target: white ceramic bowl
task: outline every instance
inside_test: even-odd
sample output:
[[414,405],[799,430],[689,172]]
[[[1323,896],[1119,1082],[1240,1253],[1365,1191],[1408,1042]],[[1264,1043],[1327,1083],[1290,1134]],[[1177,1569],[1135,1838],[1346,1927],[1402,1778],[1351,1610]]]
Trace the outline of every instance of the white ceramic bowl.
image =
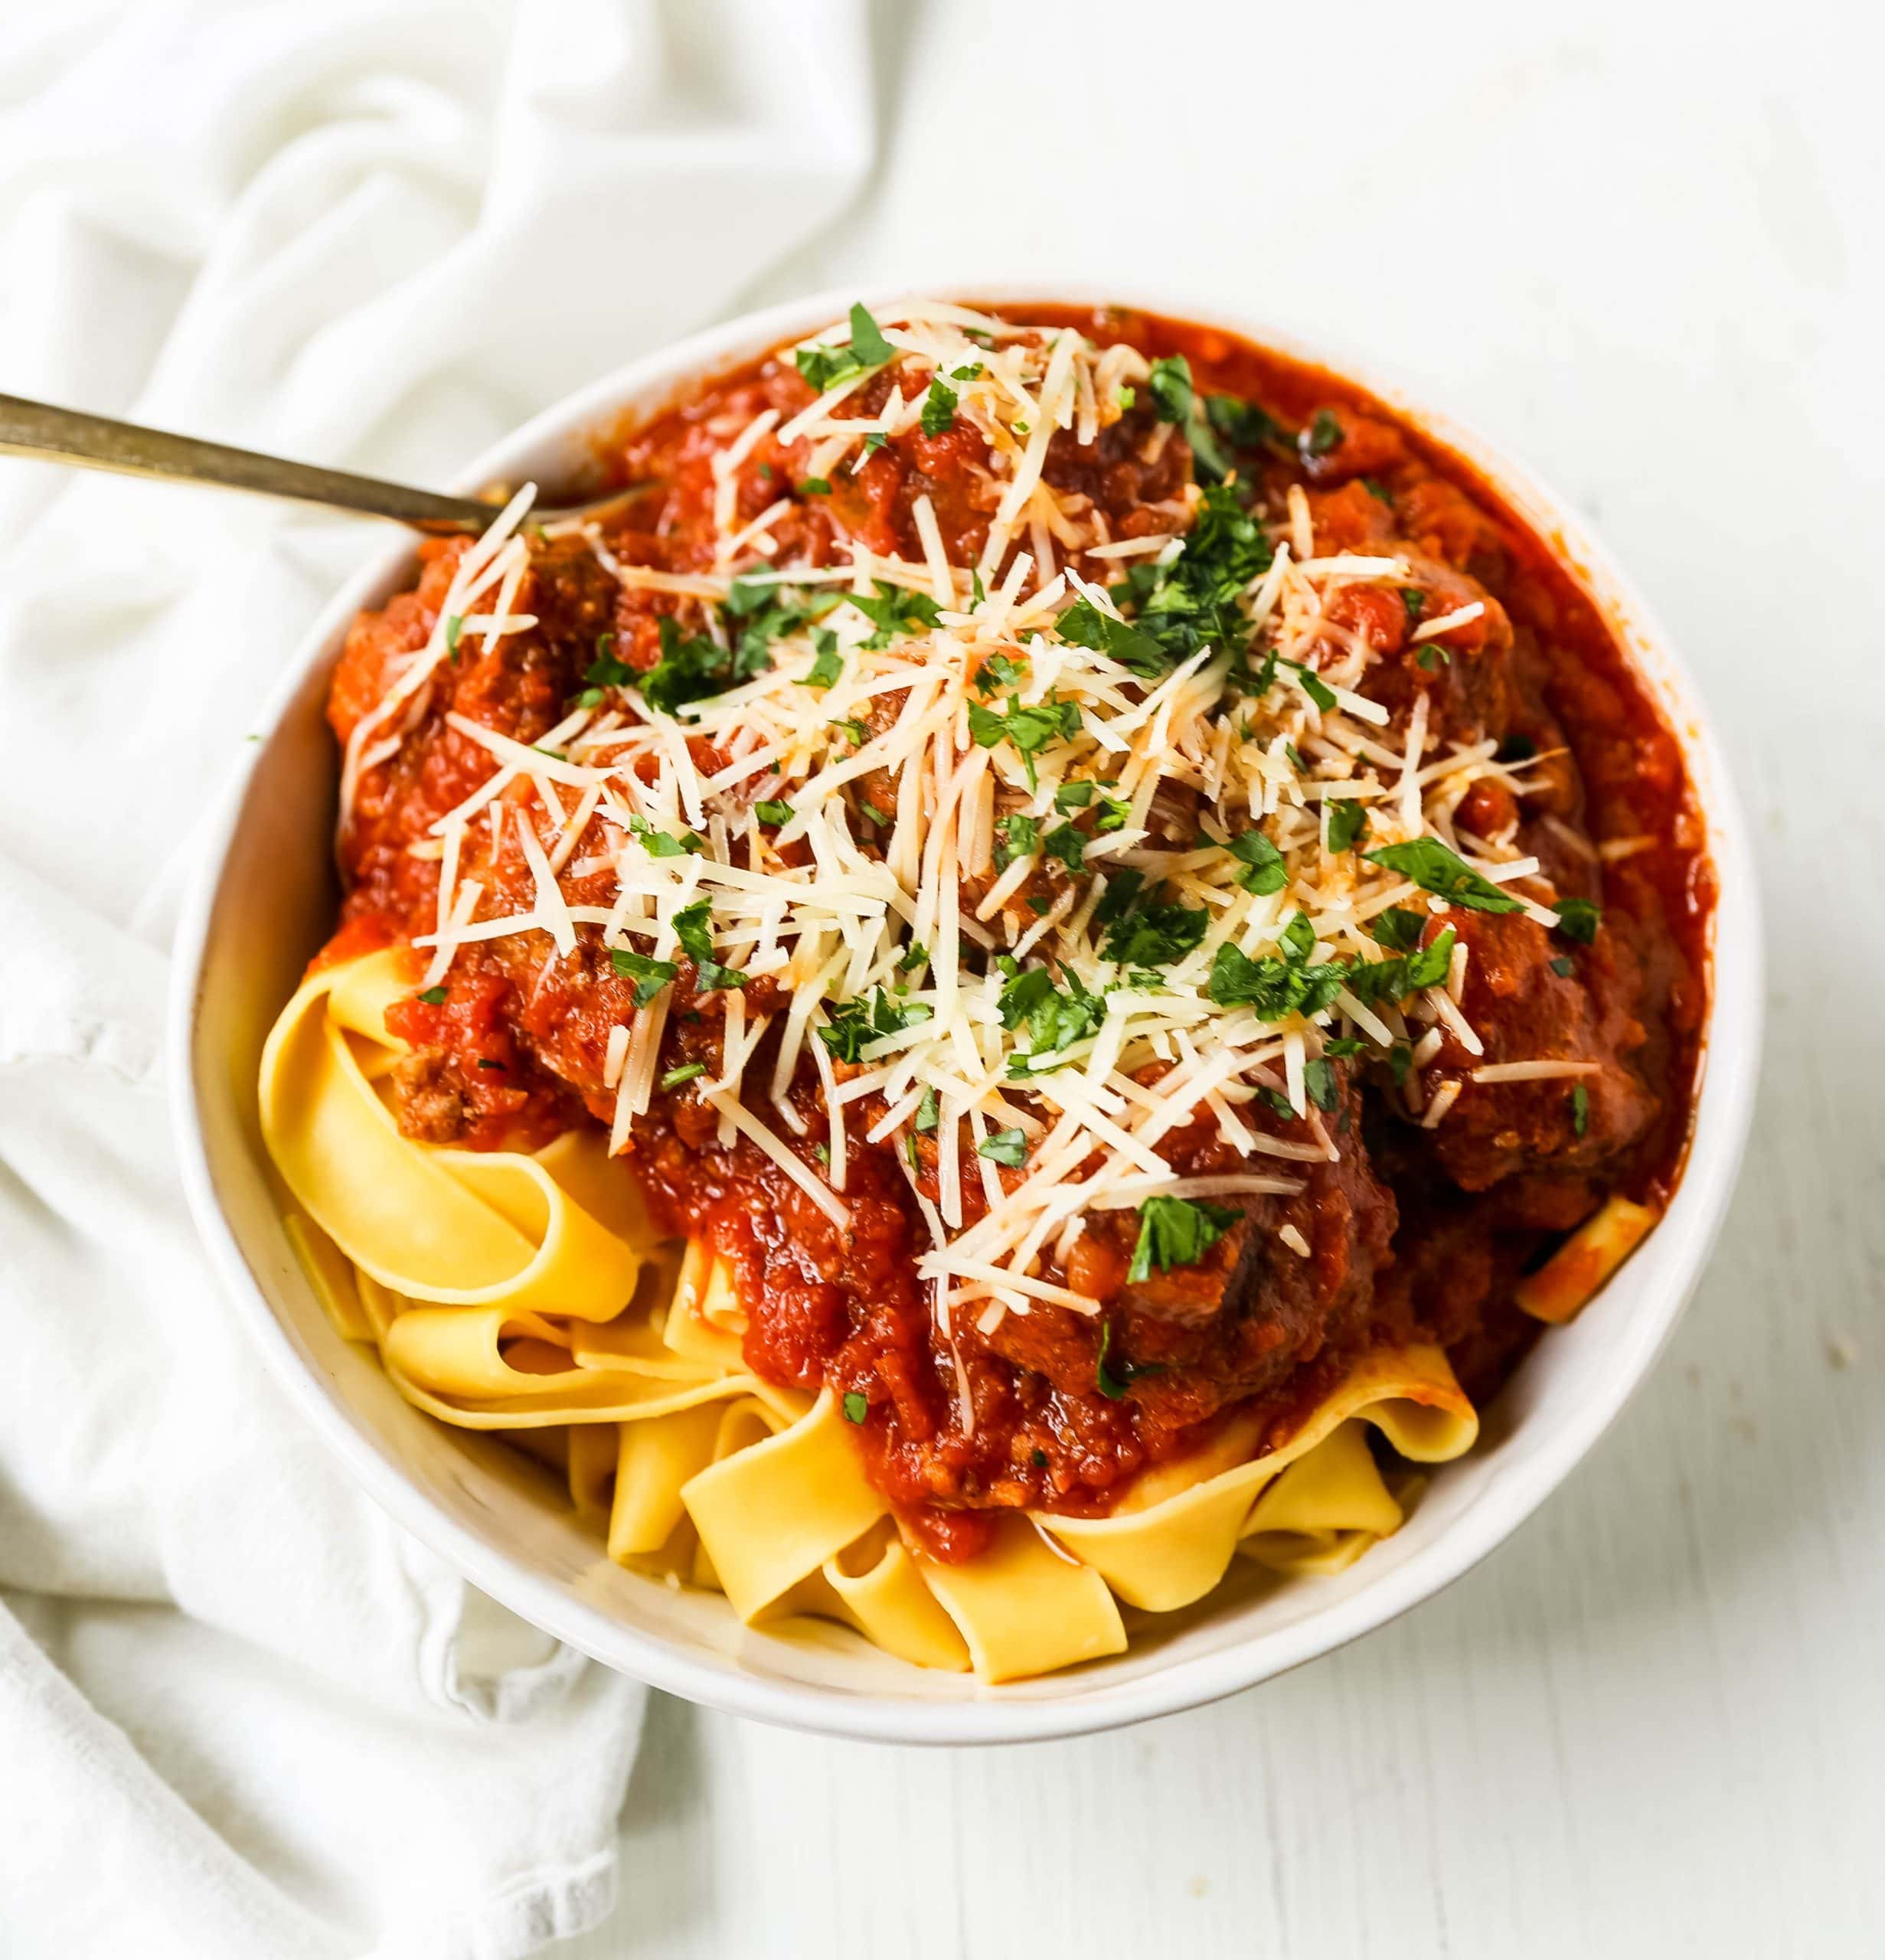
[[[1214,325],[1354,377],[1480,468],[1564,554],[1624,632],[1684,750],[1704,809],[1720,888],[1706,1072],[1692,1151],[1674,1204],[1648,1240],[1573,1325],[1546,1334],[1490,1411],[1479,1449],[1442,1469],[1404,1528],[1341,1576],[1266,1583],[1253,1573],[1135,1637],[1125,1655],[1073,1671],[998,1688],[905,1666],[839,1629],[810,1643],[742,1627],[719,1595],[671,1590],[614,1566],[535,1471],[492,1439],[439,1426],[406,1405],[369,1357],[335,1335],[305,1279],[282,1230],[256,1125],[255,1079],[264,1034],[330,924],[337,895],[329,842],[337,768],[322,710],[328,673],[350,619],[410,578],[411,544],[393,534],[384,557],[338,594],[299,652],[212,832],[177,941],[171,1030],[178,1152],[198,1227],[237,1311],[301,1413],[387,1511],[488,1592],[542,1628],[628,1674],[702,1703],[822,1733],[890,1741],[956,1743],[1057,1736],[1103,1729],[1207,1702],[1331,1650],[1427,1598],[1484,1557],[1535,1509],[1593,1445],[1654,1363],[1696,1281],[1728,1201],[1749,1123],[1759,1051],[1762,957],[1753,877],[1738,808],[1689,675],[1642,603],[1566,505],[1477,438],[1357,364],[1184,301],[1129,294],[973,289],[988,300],[1117,301]],[[537,418],[466,469],[459,487],[534,478],[552,487],[581,464],[586,433],[629,407],[651,410],[697,374],[737,364],[841,317],[856,294],[848,292],[750,315],[626,367]]]

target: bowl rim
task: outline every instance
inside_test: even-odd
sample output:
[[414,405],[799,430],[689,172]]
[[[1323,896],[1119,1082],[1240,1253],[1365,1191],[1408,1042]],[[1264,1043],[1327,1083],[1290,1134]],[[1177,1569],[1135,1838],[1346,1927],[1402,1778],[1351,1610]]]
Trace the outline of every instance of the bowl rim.
[[[1383,365],[1318,332],[1313,346],[1277,325],[1190,293],[1123,284],[950,279],[926,291],[1001,305],[1123,305],[1218,329],[1321,368],[1367,390],[1478,470],[1542,533],[1619,629],[1681,747],[1704,820],[1717,886],[1700,1093],[1681,1184],[1656,1236],[1678,1231],[1672,1272],[1629,1321],[1603,1375],[1607,1393],[1588,1396],[1428,1545],[1349,1596],[1282,1627],[1065,1699],[1004,1700],[999,1687],[962,1701],[900,1699],[760,1676],[727,1658],[638,1629],[491,1544],[452,1517],[368,1440],[354,1414],[302,1356],[266,1298],[220,1200],[203,1122],[197,1040],[205,960],[237,822],[263,753],[317,666],[332,659],[354,614],[397,573],[418,541],[398,534],[345,582],[309,629],[267,698],[251,743],[212,807],[175,934],[166,1044],[175,1142],[181,1181],[199,1235],[237,1315],[296,1410],[381,1508],[469,1580],[527,1619],[606,1665],[694,1702],[811,1733],[899,1743],[956,1744],[1047,1740],[1111,1729],[1207,1704],[1335,1650],[1434,1596],[1491,1552],[1543,1503],[1597,1442],[1651,1370],[1698,1280],[1730,1200],[1753,1115],[1762,1021],[1762,939],[1746,821],[1691,672],[1636,588],[1570,504],[1530,470]],[[813,295],[743,314],[627,362],[530,418],[455,475],[461,491],[515,474],[518,459],[602,426],[626,406],[841,320],[854,299],[878,306],[911,295],[911,287],[875,284]]]

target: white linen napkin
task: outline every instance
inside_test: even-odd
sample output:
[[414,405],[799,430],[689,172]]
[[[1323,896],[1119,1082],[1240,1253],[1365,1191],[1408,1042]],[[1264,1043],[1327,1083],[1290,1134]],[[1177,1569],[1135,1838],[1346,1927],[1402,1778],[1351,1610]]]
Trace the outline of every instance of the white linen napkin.
[[[0,1947],[14,1960],[128,1952],[200,1959],[381,1953],[500,1960],[595,1922],[614,1896],[615,1825],[645,1692],[527,1628],[463,1584],[349,1486],[263,1375],[200,1259],[170,1164],[159,1038],[174,902],[198,824],[299,634],[344,569],[381,541],[368,528],[224,494],[141,485],[0,459]],[[727,309],[769,263],[835,217],[860,183],[873,141],[864,0],[590,0],[84,6],[67,0],[0,38],[0,388],[311,459],[433,482],[508,426],[606,366]]]

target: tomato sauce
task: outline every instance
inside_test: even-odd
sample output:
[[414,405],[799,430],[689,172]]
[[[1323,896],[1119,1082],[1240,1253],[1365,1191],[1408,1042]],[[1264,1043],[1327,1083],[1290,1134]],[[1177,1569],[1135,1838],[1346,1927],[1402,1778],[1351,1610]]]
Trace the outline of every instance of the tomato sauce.
[[[703,1235],[732,1262],[749,1320],[746,1360],[769,1380],[864,1398],[859,1437],[873,1477],[936,1557],[969,1557],[1007,1509],[1103,1513],[1143,1467],[1191,1446],[1230,1409],[1260,1408],[1272,1433],[1286,1432],[1360,1344],[1423,1328],[1446,1342],[1470,1393],[1490,1393],[1534,1330],[1509,1304],[1512,1282],[1612,1190],[1664,1201],[1686,1148],[1704,1018],[1712,875],[1682,757],[1612,628],[1560,558],[1465,462],[1342,378],[1208,329],[1134,312],[1008,309],[1017,316],[1188,358],[1201,390],[1237,397],[1314,439],[1272,443],[1249,461],[1246,475],[1272,498],[1294,484],[1310,498],[1319,550],[1393,536],[1495,596],[1512,624],[1511,671],[1493,673],[1511,742],[1543,754],[1538,805],[1521,812],[1498,783],[1481,784],[1465,816],[1489,832],[1521,818],[1560,856],[1555,872],[1602,898],[1608,939],[1573,981],[1537,977],[1524,944],[1494,935],[1475,951],[1493,1013],[1581,1014],[1629,1052],[1651,1119],[1607,1153],[1599,1134],[1571,1175],[1514,1171],[1533,1135],[1563,1122],[1561,1100],[1513,1096],[1482,1135],[1465,1124],[1444,1161],[1359,1079],[1344,1091],[1344,1159],[1292,1203],[1311,1256],[1263,1327],[1041,1311],[991,1341],[959,1322],[946,1341],[915,1264],[928,1239],[889,1149],[863,1140],[882,1104],[855,1104],[843,1233],[779,1166],[743,1141],[721,1144],[715,1113],[680,1084],[636,1128],[626,1162],[676,1230]],[[490,775],[491,752],[447,724],[448,711],[532,743],[563,716],[606,633],[619,660],[645,671],[659,658],[662,620],[686,617],[691,601],[616,585],[583,546],[542,548],[517,602],[539,625],[453,667],[391,758],[364,771],[341,854],[346,897],[332,958],[431,929],[439,876],[428,831]],[[572,959],[545,960],[543,946],[490,940],[460,949],[441,1001],[405,1001],[388,1018],[413,1051],[397,1073],[401,1124],[415,1137],[484,1146],[539,1143],[571,1122],[608,1122],[614,1099],[603,1083],[610,1031],[632,1018],[632,991],[588,933]],[[972,562],[986,539],[991,508],[982,439],[963,423],[893,439],[829,492],[803,488],[806,449],[764,438],[739,471],[737,510],[743,522],[784,501],[769,524],[780,562],[829,563],[839,535],[920,558],[910,503],[929,496],[952,562]],[[763,407],[789,418],[812,397],[789,361],[770,358],[710,381],[648,424],[615,430],[603,446],[614,480],[652,486],[609,534],[623,561],[683,573],[714,564],[714,454]],[[329,717],[343,743],[436,621],[462,543],[426,544],[417,587],[355,623],[334,678]],[[1191,452],[1176,436],[1154,457],[1078,451],[1061,435],[1048,472],[1103,506],[1119,537],[1169,524],[1148,511],[1183,488]],[[663,1072],[720,1067],[726,994],[694,990],[685,969],[660,1057]],[[1066,1279],[1103,1298],[1119,1286],[1129,1242],[1096,1228],[1078,1243]],[[1406,623],[1390,599],[1358,589],[1342,622],[1390,657],[1404,652]],[[487,916],[530,904],[528,869],[501,851],[480,866]],[[1162,1144],[1175,1171],[1224,1169],[1237,1161],[1205,1123]],[[790,1146],[814,1171],[828,1119],[809,1063],[790,1090],[805,1130]],[[1101,1338],[1134,1359],[1123,1393],[1102,1387]],[[609,903],[612,876],[565,877],[572,903]],[[1434,687],[1441,733],[1449,689],[1468,686],[1464,659]],[[747,990],[750,1013],[782,1006],[763,981]],[[891,383],[880,376],[851,407],[872,413]],[[933,1145],[926,1145],[920,1181],[936,1194]],[[772,1048],[763,1044],[748,1075],[769,1076]]]

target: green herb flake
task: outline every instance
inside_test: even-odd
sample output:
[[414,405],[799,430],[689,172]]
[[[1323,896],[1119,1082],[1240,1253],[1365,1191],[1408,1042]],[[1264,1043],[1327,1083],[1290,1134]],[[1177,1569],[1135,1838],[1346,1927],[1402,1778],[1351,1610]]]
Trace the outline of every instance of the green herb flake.
[[844,1419],[853,1425],[861,1425],[865,1422],[868,1411],[868,1403],[864,1395],[857,1391],[849,1391],[842,1396],[842,1410]]
[[1403,600],[1408,624],[1410,627],[1420,621],[1426,606],[1427,596],[1422,588],[1407,586],[1400,589],[1400,596]]
[[617,975],[637,982],[632,998],[636,1008],[647,1008],[665,986],[676,978],[679,969],[675,963],[647,956],[623,948],[612,949],[610,957],[613,968]]
[[1355,799],[1331,799],[1328,803],[1327,848],[1333,853],[1350,852],[1367,838],[1370,819],[1366,806]]
[[479,1069],[501,1072],[508,1072],[507,1064],[499,1060],[485,1057],[479,1057],[476,1065]]
[[1338,705],[1338,697],[1312,669],[1301,663],[1285,660],[1279,663],[1293,670],[1304,692],[1319,710],[1325,713],[1334,710]]
[[437,985],[420,991],[416,998],[422,1003],[433,1006],[443,1005],[448,998],[448,990],[444,985]]
[[457,662],[459,643],[463,623],[462,616],[455,614],[448,616],[446,624],[446,644],[450,662],[456,666]]
[[1570,956],[1560,956],[1553,958],[1548,963],[1550,971],[1559,978],[1566,978],[1572,977],[1576,970],[1576,962]]
[[947,432],[952,426],[959,399],[957,393],[938,377],[931,381],[920,415],[920,430],[926,436],[937,437]]
[[1332,1062],[1325,1057],[1309,1060],[1305,1066],[1305,1085],[1309,1099],[1325,1113],[1333,1113],[1339,1098],[1338,1084]]
[[789,822],[795,814],[789,802],[777,799],[763,799],[753,805],[754,815],[760,822],[773,826],[782,826]]
[[1204,908],[1192,909],[1171,903],[1150,903],[1129,913],[1112,926],[1104,946],[1104,957],[1125,967],[1155,967],[1170,965],[1191,952],[1202,942],[1208,923],[1208,914]]
[[993,1133],[976,1146],[978,1155],[1008,1168],[1020,1168],[1026,1161],[1027,1149],[1025,1133],[1018,1126]]
[[1060,616],[1057,629],[1063,639],[1102,652],[1142,678],[1156,680],[1164,677],[1171,664],[1161,644],[1151,635],[1101,610],[1089,599],[1083,598]]
[[1129,1285],[1148,1281],[1154,1268],[1163,1272],[1197,1264],[1205,1254],[1240,1219],[1237,1212],[1207,1204],[1156,1195],[1146,1200],[1139,1209],[1140,1230],[1126,1278]]
[[1060,861],[1072,876],[1085,875],[1085,853],[1087,836],[1070,822],[1060,825],[1047,833],[1043,840],[1043,849],[1046,855]]
[[834,639],[832,644],[820,647],[807,674],[798,678],[797,684],[822,690],[828,689],[841,678],[843,668],[843,657],[838,649]]
[[701,1062],[694,1062],[678,1067],[665,1073],[660,1079],[659,1087],[665,1091],[671,1091],[707,1073],[707,1065]]
[[1331,411],[1325,409],[1318,411],[1299,440],[1306,455],[1318,457],[1328,455],[1340,446],[1344,435],[1341,422]]
[[1019,858],[1033,854],[1038,848],[1039,828],[1037,820],[1021,813],[1012,813],[999,818],[995,826],[995,845],[993,859],[998,870],[1004,870]]
[[1096,786],[1091,779],[1082,779],[1065,782],[1057,787],[1054,793],[1054,802],[1056,810],[1063,813],[1086,807],[1091,803],[1096,790]]
[[864,1050],[874,1042],[932,1018],[933,1010],[926,1004],[916,1001],[899,1002],[880,987],[873,994],[827,1004],[828,1021],[816,1029],[819,1038],[836,1059],[853,1064],[862,1060]]
[[1570,1106],[1573,1130],[1576,1136],[1582,1139],[1587,1133],[1589,1117],[1589,1095],[1586,1086],[1581,1082],[1574,1086],[1570,1093]]
[[1406,952],[1418,947],[1427,915],[1404,908],[1396,907],[1381,913],[1369,923],[1367,929],[1377,942],[1395,952]]
[[1243,867],[1236,874],[1236,882],[1245,890],[1259,897],[1273,894],[1283,890],[1289,880],[1287,868],[1281,851],[1262,831],[1252,828],[1229,839],[1226,848]]
[[1594,901],[1573,897],[1555,900],[1553,907],[1558,916],[1557,931],[1564,937],[1578,944],[1588,946],[1593,942],[1601,920],[1602,906]]
[[846,594],[846,598],[871,621],[875,631],[861,643],[865,648],[874,649],[887,646],[894,635],[929,630],[936,626],[941,609],[937,601],[926,594],[877,580],[874,595]]
[[1035,1448],[1031,1452],[1031,1460],[1036,1468],[1046,1468],[1049,1462],[1048,1455],[1044,1449]]
[[1006,740],[1022,755],[1031,788],[1037,782],[1035,756],[1055,740],[1070,740],[1080,732],[1081,720],[1079,705],[1050,691],[1042,702],[1024,707],[1011,698],[1005,714],[1000,714],[978,703],[969,704],[968,717],[972,739],[980,746],[992,750]]
[[801,496],[829,495],[832,487],[828,479],[821,476],[812,476],[802,480],[796,487],[799,493]]
[[1397,872],[1427,890],[1465,909],[1501,914],[1522,911],[1522,903],[1475,871],[1437,838],[1426,837],[1387,846],[1366,854],[1367,860]]

